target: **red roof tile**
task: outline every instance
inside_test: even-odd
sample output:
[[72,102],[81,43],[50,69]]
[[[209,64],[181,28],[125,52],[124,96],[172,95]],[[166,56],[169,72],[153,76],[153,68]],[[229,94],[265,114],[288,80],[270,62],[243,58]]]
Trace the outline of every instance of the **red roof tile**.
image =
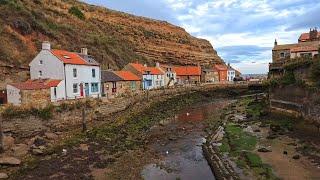
[[303,46],[299,47],[295,47],[290,49],[291,52],[305,52],[318,51],[319,47],[320,46]]
[[116,75],[117,75],[125,81],[138,81],[142,80],[140,78],[129,71],[115,71]]
[[173,69],[176,73],[177,76],[189,76],[187,75],[200,76],[201,74],[201,67],[197,66],[175,66],[177,67],[173,67]]
[[227,71],[228,69],[229,68],[225,65],[221,64],[216,64],[212,66],[214,67],[213,68],[219,71]]
[[[306,41],[310,39],[310,33],[302,33],[299,38],[299,41]],[[319,38],[320,37],[320,33],[319,31],[317,37]]]
[[151,74],[156,75],[162,75],[164,74],[159,68],[155,67],[146,67],[141,64],[135,63],[130,63],[131,66],[141,73],[145,73],[146,71],[150,71]]
[[44,79],[41,79],[37,80],[27,80],[26,82],[18,83],[9,84],[21,90],[34,90],[45,89],[49,89],[49,88],[58,86],[61,81],[61,80]]
[[77,54],[77,53],[65,51],[66,50],[52,50],[50,51],[64,63],[67,64],[83,65],[87,65],[88,63]]

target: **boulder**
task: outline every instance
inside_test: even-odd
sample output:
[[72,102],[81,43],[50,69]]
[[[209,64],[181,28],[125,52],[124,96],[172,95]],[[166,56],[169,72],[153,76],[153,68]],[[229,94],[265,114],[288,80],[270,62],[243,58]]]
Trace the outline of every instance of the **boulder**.
[[300,155],[294,155],[292,158],[296,160],[300,159]]
[[80,149],[83,151],[88,151],[89,150],[89,146],[86,144],[80,144]]
[[258,149],[258,152],[265,152],[263,153],[268,152],[272,152],[272,150],[268,148],[264,147],[262,147]]
[[6,179],[10,177],[5,173],[0,173],[0,179]]
[[44,153],[42,150],[38,149],[33,149],[32,152],[33,155],[43,155]]
[[46,132],[45,135],[46,138],[50,140],[56,140],[58,137],[58,135],[54,133]]
[[0,158],[0,165],[19,165],[21,164],[21,160],[18,159],[13,157],[4,157]]
[[22,157],[26,155],[28,153],[29,149],[28,145],[24,144],[17,144],[16,146],[12,148],[13,153],[15,157]]
[[36,137],[34,141],[34,145],[37,146],[41,146],[46,144],[47,142],[41,137]]
[[3,138],[4,146],[4,150],[7,150],[14,146],[15,139],[13,137],[9,136],[4,136]]

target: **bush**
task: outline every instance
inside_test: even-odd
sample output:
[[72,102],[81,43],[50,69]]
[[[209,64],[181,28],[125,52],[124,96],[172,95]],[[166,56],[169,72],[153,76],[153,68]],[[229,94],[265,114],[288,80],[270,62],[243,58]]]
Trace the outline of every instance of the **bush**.
[[33,116],[38,117],[44,120],[47,120],[52,118],[53,116],[53,112],[54,106],[50,104],[43,108],[34,108],[36,107],[27,108],[19,107],[11,105],[4,109],[3,114],[2,112],[2,117],[6,119],[21,118],[23,118],[29,116]]
[[281,84],[286,85],[288,85],[296,83],[296,81],[293,71],[290,70],[289,72],[289,70],[285,72],[283,78],[282,76]]
[[313,81],[318,85],[316,86],[320,86],[320,79],[319,81],[320,73],[320,62],[318,61],[316,61],[312,64],[311,69],[311,77]]
[[81,10],[79,10],[79,8],[74,6],[69,9],[69,13],[77,17],[82,20],[86,19],[85,18],[85,15],[83,14]]

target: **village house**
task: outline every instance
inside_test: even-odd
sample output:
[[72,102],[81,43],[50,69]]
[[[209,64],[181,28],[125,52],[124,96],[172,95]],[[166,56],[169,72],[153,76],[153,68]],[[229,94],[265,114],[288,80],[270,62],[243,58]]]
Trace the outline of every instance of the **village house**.
[[29,80],[25,82],[21,83],[16,83],[8,84],[7,87],[7,99],[9,104],[17,105],[34,106],[46,106],[48,103],[53,102],[57,100],[57,87],[63,85],[62,80],[42,79],[38,79],[36,80]]
[[170,87],[175,85],[177,83],[176,72],[173,71],[173,66],[171,65],[167,65],[163,64],[159,65],[158,62],[156,66],[159,66],[162,71],[164,74],[164,83],[166,87]]
[[236,70],[229,65],[231,64],[228,64],[228,73],[227,71],[228,75],[227,73],[227,79],[229,82],[233,82],[235,77],[236,77]]
[[61,83],[54,89],[55,93],[55,101],[63,100],[68,99],[74,99],[88,97],[97,97],[101,96],[101,80],[100,65],[94,60],[92,56],[88,55],[87,48],[82,48],[80,53],[72,52],[61,50],[51,49],[51,46],[49,42],[44,42],[42,45],[42,49],[36,57],[32,61],[29,65],[30,67],[30,75],[32,80],[39,79],[52,79],[61,80]]
[[201,81],[201,82],[206,83],[220,82],[219,81],[219,75],[217,71],[215,71],[211,68],[202,68]]
[[219,75],[219,82],[222,83],[220,82],[224,82],[228,81],[228,67],[226,65],[222,64],[214,64],[213,67],[214,71],[217,71]]
[[177,82],[179,84],[197,84],[201,82],[201,67],[199,66],[175,66],[174,68],[173,66],[173,70],[176,74]]
[[283,65],[287,62],[301,57],[310,59],[315,58],[318,56],[318,51],[320,46],[320,40],[318,34],[320,34],[315,28],[314,30],[310,30],[310,32],[301,34],[298,43],[291,44],[287,44],[279,45],[277,41],[278,40],[275,40],[273,49],[272,50],[272,63],[269,64],[269,76],[272,77],[276,78],[282,76],[283,72],[284,72]]
[[142,82],[142,89],[145,90],[156,89],[161,88],[165,86],[164,77],[165,76],[164,72],[160,70],[160,67],[148,67],[147,65],[143,65],[138,63],[130,63],[124,67],[124,70],[130,71],[131,72],[140,78]]
[[112,98],[120,96],[130,96],[135,94],[139,92],[141,88],[141,82],[140,78],[131,72],[129,71],[102,71],[101,74],[102,90],[102,94],[108,98]]

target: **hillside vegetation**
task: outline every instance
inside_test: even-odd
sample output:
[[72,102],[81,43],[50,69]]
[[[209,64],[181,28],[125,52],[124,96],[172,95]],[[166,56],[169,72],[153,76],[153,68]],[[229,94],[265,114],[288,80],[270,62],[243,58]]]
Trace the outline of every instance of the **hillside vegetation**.
[[163,21],[159,21],[127,14],[73,0],[0,0],[0,63],[2,73],[9,76],[15,74],[12,69],[22,67],[28,67],[28,64],[38,52],[41,46],[41,42],[47,40],[51,42],[53,48],[70,50],[71,51],[79,51],[81,47],[88,47],[89,53],[102,63],[103,69],[109,65],[115,69],[121,68],[129,62],[138,61],[151,64],[156,61],[177,64],[207,64],[211,62],[215,62],[222,63],[221,59],[208,41],[193,37],[183,29]]

